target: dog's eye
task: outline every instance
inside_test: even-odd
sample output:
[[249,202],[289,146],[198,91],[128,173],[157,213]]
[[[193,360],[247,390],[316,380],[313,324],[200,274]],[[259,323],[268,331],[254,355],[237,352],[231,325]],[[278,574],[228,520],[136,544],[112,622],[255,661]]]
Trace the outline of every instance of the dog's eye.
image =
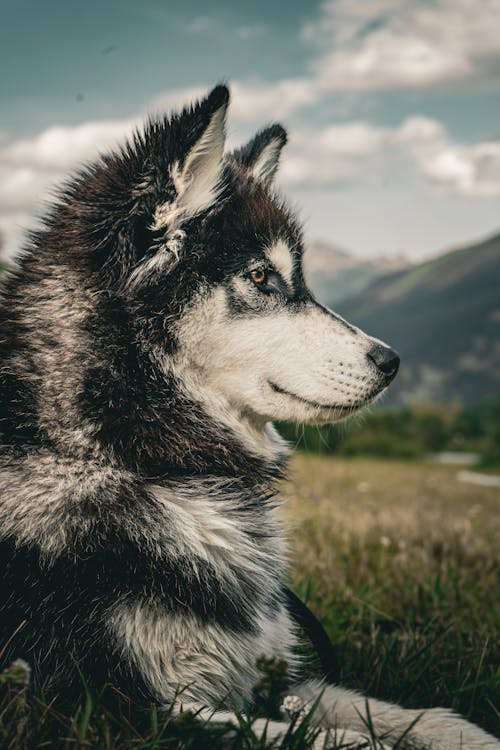
[[250,271],[250,277],[254,283],[258,286],[264,286],[267,284],[268,276],[266,271],[262,269],[254,269]]

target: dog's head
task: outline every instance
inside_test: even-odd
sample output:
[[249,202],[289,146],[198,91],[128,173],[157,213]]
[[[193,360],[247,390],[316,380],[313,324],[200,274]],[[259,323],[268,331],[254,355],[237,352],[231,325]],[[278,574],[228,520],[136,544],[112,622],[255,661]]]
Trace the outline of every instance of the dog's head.
[[167,121],[150,123],[144,135],[120,154],[108,158],[85,180],[89,219],[83,232],[93,234],[92,253],[93,271],[127,301],[153,357],[170,376],[175,375],[189,396],[224,413],[250,418],[255,422],[277,419],[319,423],[336,420],[369,403],[385,389],[397,372],[399,360],[395,352],[316,302],[304,280],[302,268],[302,238],[299,224],[271,185],[287,135],[279,125],[268,126],[242,149],[225,155],[225,123],[229,92],[220,85],[204,100]]

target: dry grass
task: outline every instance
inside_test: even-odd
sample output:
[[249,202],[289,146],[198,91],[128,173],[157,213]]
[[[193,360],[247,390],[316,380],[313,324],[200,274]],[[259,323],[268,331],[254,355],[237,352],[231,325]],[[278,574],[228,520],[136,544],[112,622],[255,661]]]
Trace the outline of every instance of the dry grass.
[[339,649],[339,676],[346,684],[410,706],[449,705],[493,731],[498,731],[500,599],[499,561],[500,555],[500,494],[497,490],[458,483],[453,467],[401,462],[297,455],[293,465],[293,478],[284,487],[289,500],[283,509],[291,525],[290,548],[294,571],[294,586],[322,620]]

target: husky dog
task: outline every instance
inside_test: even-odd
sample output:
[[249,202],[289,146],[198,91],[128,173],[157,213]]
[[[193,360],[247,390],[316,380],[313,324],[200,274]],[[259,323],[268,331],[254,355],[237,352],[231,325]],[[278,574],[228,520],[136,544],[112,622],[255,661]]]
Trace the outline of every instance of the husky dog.
[[[204,100],[165,120],[153,120],[122,149],[83,169],[68,183],[5,286],[0,325],[0,430],[1,646],[5,661],[21,656],[32,666],[34,685],[66,693],[79,683],[75,663],[96,690],[108,681],[144,699],[166,705],[185,685],[184,698],[199,705],[236,707],[252,695],[258,654],[281,656],[293,665],[294,630],[283,599],[284,545],[272,485],[282,474],[287,450],[269,420],[295,420],[307,423],[333,422],[366,405],[385,389],[399,369],[397,353],[315,302],[303,279],[301,227],[271,186],[287,133],[277,124],[264,129],[243,149],[224,155],[227,88],[219,85]],[[439,750],[498,748],[496,740],[444,709],[427,710],[411,732],[412,742]],[[292,689],[306,704],[321,693],[320,715],[324,726],[346,729],[354,744],[363,736],[365,698],[338,687],[311,682]],[[388,746],[394,743],[419,713],[370,699],[371,719]]]

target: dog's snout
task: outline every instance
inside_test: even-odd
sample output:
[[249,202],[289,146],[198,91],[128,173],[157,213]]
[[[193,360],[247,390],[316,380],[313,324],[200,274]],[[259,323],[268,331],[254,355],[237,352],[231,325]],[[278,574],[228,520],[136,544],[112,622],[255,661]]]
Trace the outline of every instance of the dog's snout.
[[385,376],[389,383],[396,375],[399,368],[400,360],[399,355],[392,349],[379,344],[377,344],[370,351],[367,356]]

